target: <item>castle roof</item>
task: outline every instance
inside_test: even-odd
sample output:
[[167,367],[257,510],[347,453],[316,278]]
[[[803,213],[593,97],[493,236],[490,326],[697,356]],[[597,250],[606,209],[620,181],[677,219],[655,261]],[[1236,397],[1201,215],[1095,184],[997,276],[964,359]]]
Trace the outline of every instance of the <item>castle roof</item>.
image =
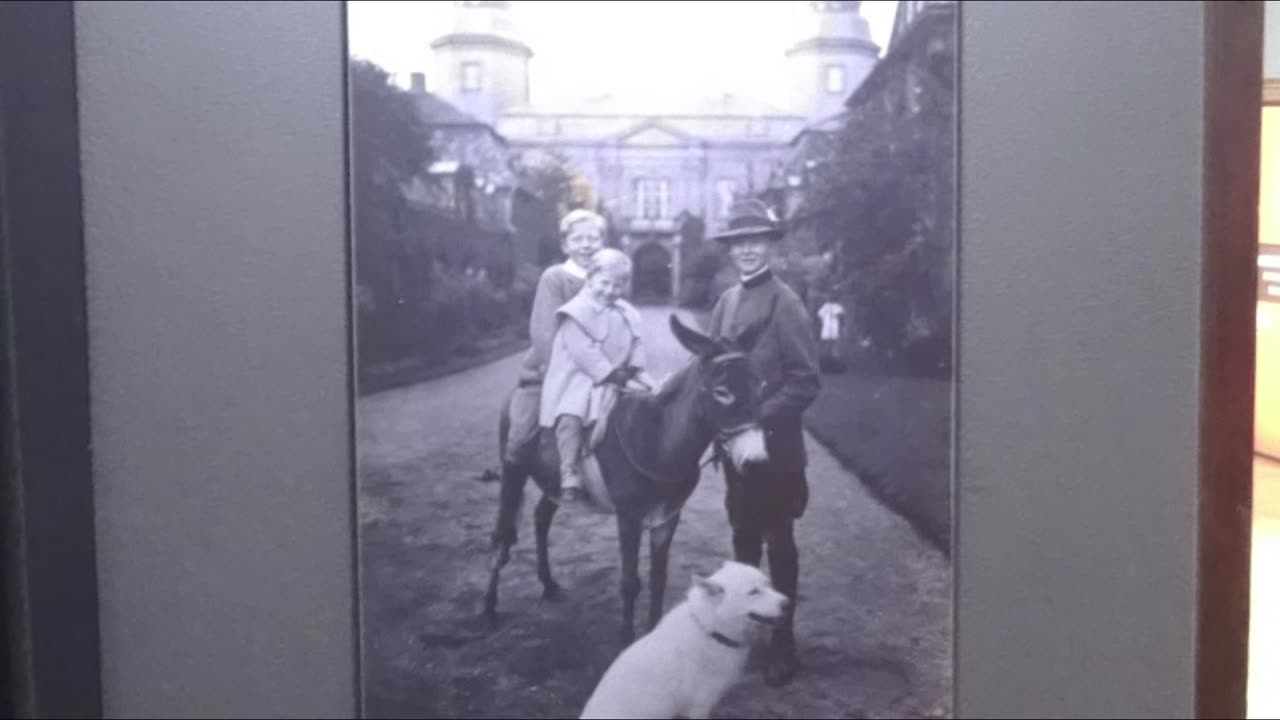
[[748,96],[731,93],[682,98],[625,98],[604,94],[580,98],[572,98],[515,106],[504,111],[504,116],[535,116],[542,117],[559,116],[656,117],[771,117],[794,118],[799,116]]
[[422,118],[431,125],[464,125],[485,126],[486,124],[473,116],[468,114],[436,95],[428,92],[414,92],[412,95]]

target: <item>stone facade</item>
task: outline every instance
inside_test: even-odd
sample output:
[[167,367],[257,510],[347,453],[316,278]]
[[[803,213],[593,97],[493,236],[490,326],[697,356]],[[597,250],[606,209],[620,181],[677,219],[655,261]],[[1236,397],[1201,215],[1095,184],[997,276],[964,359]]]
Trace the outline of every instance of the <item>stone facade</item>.
[[745,103],[741,98],[720,97],[716,105],[682,113],[644,114],[603,101],[596,103],[591,112],[519,108],[507,112],[498,127],[516,151],[555,147],[594,187],[600,206],[613,220],[622,247],[632,253],[648,267],[658,263],[668,269],[670,281],[649,282],[649,274],[639,273],[637,287],[639,294],[655,297],[679,295],[684,254],[680,249],[685,223],[695,217],[713,229],[724,219],[729,203],[736,197],[761,190],[786,148],[786,140],[803,127],[804,118]]
[[468,0],[455,3],[455,21],[451,31],[433,41],[431,47],[436,62],[435,89],[440,96],[469,115],[490,126],[494,125],[505,108],[529,102],[529,81],[528,64],[533,51],[519,40],[510,15],[510,2],[489,2]]
[[[509,17],[510,3],[496,2],[455,2],[457,25],[433,44],[441,96],[504,139],[512,153],[554,148],[593,186],[601,210],[612,220],[621,244],[647,269],[637,281],[639,294],[679,296],[685,245],[692,227],[716,229],[733,198],[763,192],[782,166],[799,136],[833,106],[838,106],[870,70],[878,54],[855,2],[811,2],[812,31],[779,60],[798,72],[796,87],[805,88],[787,109],[774,108],[738,95],[722,94],[666,107],[599,96],[557,105],[528,104],[527,51]],[[669,280],[653,285],[648,268],[665,268]]]
[[791,83],[791,106],[811,119],[822,119],[841,112],[845,101],[872,69],[879,58],[879,48],[871,41],[868,23],[859,13],[861,2],[829,1],[811,3],[812,13],[808,16],[811,25],[801,40],[788,49],[786,56]]

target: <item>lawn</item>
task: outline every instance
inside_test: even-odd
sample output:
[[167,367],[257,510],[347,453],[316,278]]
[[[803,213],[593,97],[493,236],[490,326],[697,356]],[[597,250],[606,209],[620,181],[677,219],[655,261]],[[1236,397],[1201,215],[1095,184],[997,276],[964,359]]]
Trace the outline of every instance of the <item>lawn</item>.
[[951,525],[951,383],[943,379],[887,376],[883,374],[850,370],[844,374],[822,374],[823,391],[806,414],[807,429],[841,462],[856,474],[881,501],[911,522],[926,539],[949,554]]

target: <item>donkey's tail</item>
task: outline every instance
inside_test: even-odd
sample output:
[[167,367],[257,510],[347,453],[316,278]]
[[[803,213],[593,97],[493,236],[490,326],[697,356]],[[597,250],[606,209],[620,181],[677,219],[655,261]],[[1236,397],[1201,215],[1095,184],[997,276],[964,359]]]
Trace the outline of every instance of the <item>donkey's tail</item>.
[[511,398],[508,394],[499,412],[497,431],[497,452],[495,463],[497,470],[492,466],[487,467],[474,476],[478,482],[487,483],[496,482],[501,479],[502,468],[506,462],[507,442],[510,435],[510,426],[509,407]]

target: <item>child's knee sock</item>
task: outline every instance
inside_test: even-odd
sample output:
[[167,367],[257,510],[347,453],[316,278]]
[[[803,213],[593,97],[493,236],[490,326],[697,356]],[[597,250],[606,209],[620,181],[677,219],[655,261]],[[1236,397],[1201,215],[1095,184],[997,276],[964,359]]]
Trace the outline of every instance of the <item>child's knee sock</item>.
[[581,484],[578,470],[581,453],[583,428],[581,419],[575,416],[567,415],[562,415],[557,419],[556,430],[557,443],[560,456],[562,482],[565,487],[579,487]]

